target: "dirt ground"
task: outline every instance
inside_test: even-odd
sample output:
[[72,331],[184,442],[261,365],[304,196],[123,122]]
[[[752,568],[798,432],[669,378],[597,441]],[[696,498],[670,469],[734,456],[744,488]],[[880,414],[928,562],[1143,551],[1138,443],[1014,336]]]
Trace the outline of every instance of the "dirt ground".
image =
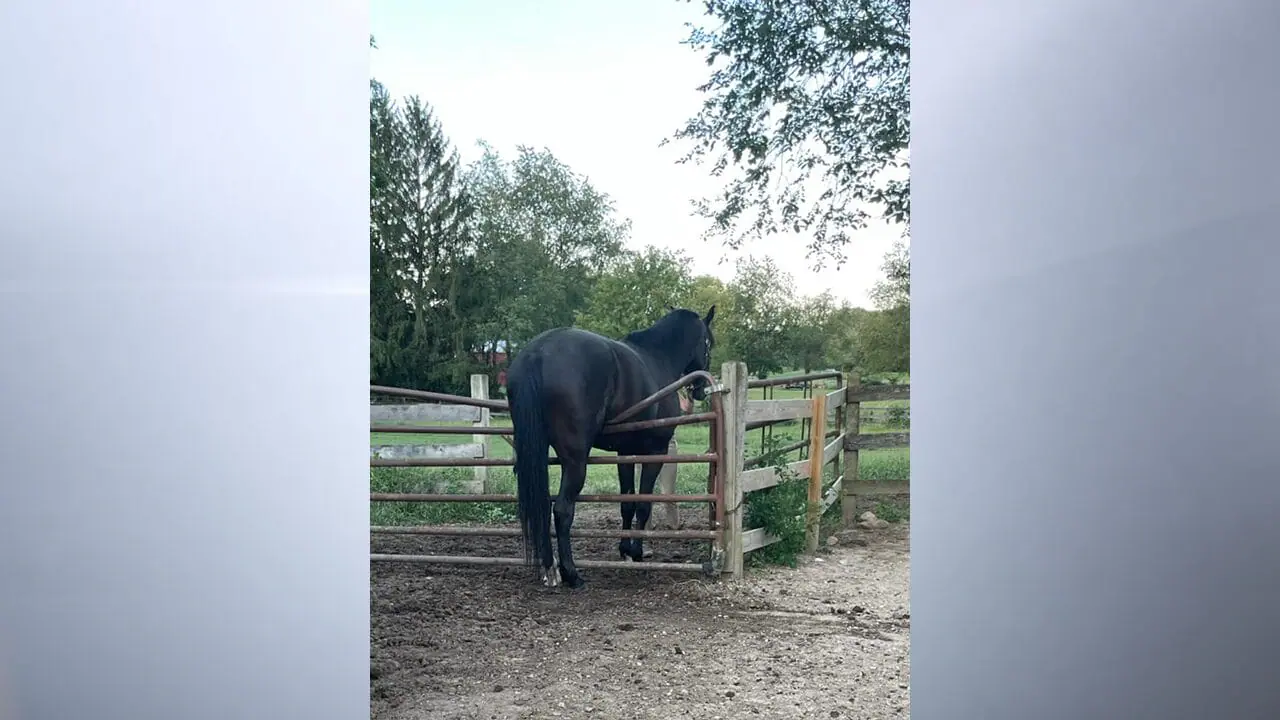
[[[371,571],[371,718],[378,720],[510,720],[534,718],[668,719],[686,717],[714,720],[747,718],[908,718],[910,713],[909,527],[905,523],[845,537],[795,568],[750,569],[744,583],[708,580],[696,575],[583,569],[586,589],[542,588],[532,569],[376,563]],[[377,536],[373,552],[520,556],[517,539]],[[654,561],[699,561],[706,545],[650,540]],[[616,559],[616,539],[575,539],[577,558]],[[620,527],[613,509],[579,506],[576,527]],[[706,524],[690,512],[686,527]]]

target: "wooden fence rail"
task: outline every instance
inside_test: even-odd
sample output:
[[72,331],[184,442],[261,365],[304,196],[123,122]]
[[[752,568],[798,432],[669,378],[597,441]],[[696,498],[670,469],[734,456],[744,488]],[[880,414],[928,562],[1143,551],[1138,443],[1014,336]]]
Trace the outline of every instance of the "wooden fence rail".
[[841,495],[842,527],[851,528],[856,520],[857,496],[909,493],[909,480],[896,483],[869,483],[861,481],[859,475],[859,453],[864,450],[881,449],[910,446],[910,432],[874,433],[861,433],[862,402],[885,400],[910,400],[910,385],[879,385],[862,387],[857,373],[846,372],[846,389],[847,397],[841,466],[843,476],[837,481],[838,491]]
[[[910,446],[910,432],[861,432],[868,409],[861,403],[886,400],[910,401],[910,385],[861,385],[858,376],[846,368],[835,389],[799,399],[749,399],[748,368],[740,361],[723,364],[719,380],[726,391],[723,398],[724,422],[718,444],[724,469],[723,571],[732,577],[742,577],[745,555],[778,541],[761,529],[743,529],[748,494],[772,488],[791,476],[806,481],[809,509],[805,516],[805,546],[809,551],[818,547],[821,517],[840,498],[843,527],[853,527],[858,497],[909,493],[909,480],[881,483],[863,481],[859,474],[860,452]],[[370,422],[381,431],[424,424],[469,422],[483,430],[472,435],[471,442],[452,444],[386,444],[370,446],[371,458],[378,460],[408,460],[431,458],[490,459],[493,409],[441,403],[379,403],[370,405]],[[750,428],[801,420],[806,439],[787,446],[787,451],[807,450],[807,456],[778,467],[756,467],[759,459],[746,460],[746,433]],[[474,480],[461,492],[475,494],[490,492],[486,466],[474,467]],[[658,483],[662,495],[675,495],[676,465],[666,462]],[[669,504],[657,509],[653,519],[675,531],[679,529],[675,505]],[[489,399],[488,375],[472,375],[471,398]],[[828,465],[835,467],[833,483],[824,484]],[[673,439],[669,452],[674,456],[679,452]],[[879,420],[887,408],[874,408]]]
[[[735,577],[741,575],[745,554],[765,547],[779,540],[761,528],[742,530],[741,525],[746,506],[744,500],[748,494],[776,486],[789,476],[805,480],[810,511],[806,514],[805,549],[812,550],[818,546],[821,516],[840,498],[843,527],[853,527],[859,496],[909,493],[909,481],[886,483],[863,482],[859,476],[859,452],[910,446],[910,432],[862,433],[863,403],[877,401],[910,401],[910,385],[861,385],[858,376],[846,367],[840,387],[809,399],[745,400],[747,367],[740,363],[727,363],[722,370],[722,381],[730,388],[726,411],[726,424],[733,425],[731,407],[744,418],[738,432],[782,421],[807,420],[807,444],[798,442],[787,447],[792,450],[808,447],[808,457],[776,467],[737,468],[728,480],[726,504],[731,508],[730,525],[739,535],[736,542],[725,542],[730,555],[726,562],[726,571]],[[896,414],[889,408],[875,408],[876,420],[883,422]],[[835,465],[835,481],[824,486],[827,465]],[[838,432],[832,438],[826,429],[832,420]]]
[[[425,423],[444,423],[471,422],[474,428],[490,428],[493,410],[473,406],[438,403],[401,403],[370,403],[370,422],[381,430],[388,430],[395,425],[408,428]],[[491,457],[491,434],[481,433],[473,434],[470,443],[400,444],[370,445],[370,459],[404,459],[449,458],[484,459]],[[481,465],[472,467],[473,481],[463,485],[462,492],[479,494],[488,491],[488,467]],[[470,376],[472,398],[489,400],[489,377],[484,374],[474,374]]]

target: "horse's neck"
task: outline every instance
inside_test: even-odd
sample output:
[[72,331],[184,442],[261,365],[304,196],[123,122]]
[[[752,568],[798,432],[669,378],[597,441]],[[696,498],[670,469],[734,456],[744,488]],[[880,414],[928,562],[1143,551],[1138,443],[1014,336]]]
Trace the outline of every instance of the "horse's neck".
[[677,361],[665,354],[640,345],[627,343],[644,362],[645,366],[649,369],[659,386],[665,386],[681,377],[685,363]]

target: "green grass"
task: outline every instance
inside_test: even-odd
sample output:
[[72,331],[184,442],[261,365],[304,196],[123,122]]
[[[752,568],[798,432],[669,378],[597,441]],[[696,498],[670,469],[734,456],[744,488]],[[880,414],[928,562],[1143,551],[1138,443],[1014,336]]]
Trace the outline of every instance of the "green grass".
[[877,517],[891,523],[898,523],[909,519],[910,515],[910,509],[909,505],[897,502],[889,501],[878,501],[872,509]]
[[[370,524],[376,526],[432,525],[439,524],[501,524],[514,522],[516,517],[515,503],[431,503],[371,502],[370,507]],[[370,492],[390,493],[439,492],[443,483],[449,492],[461,492],[464,483],[472,480],[472,468],[395,468],[370,468]],[[490,488],[499,493],[515,494],[514,476],[508,471],[504,479],[510,487]]]
[[[380,503],[371,503],[371,523],[375,525],[404,525],[450,523],[497,523],[514,521],[514,507],[508,504],[432,503]],[[472,479],[473,471],[469,468],[370,468],[371,492],[435,492],[442,482],[453,491]],[[859,475],[865,481],[901,480],[910,476],[909,448],[862,451],[859,460]],[[425,435],[376,433],[371,435],[371,444],[426,444],[471,442],[471,435]],[[677,493],[700,494],[706,491],[708,470],[706,464],[680,464],[677,473]],[[588,468],[586,493],[613,493],[618,491],[616,467],[608,465],[593,465]],[[704,452],[708,446],[708,429],[703,426],[678,426],[676,436],[680,452],[694,454]],[[511,467],[489,467],[488,491],[512,495],[515,490],[514,472]],[[782,444],[801,439],[798,423],[773,428],[773,441]],[[493,436],[490,442],[490,456],[510,458],[513,450],[501,437]],[[760,454],[760,430],[747,433],[747,453],[749,457]],[[553,493],[557,491],[559,478],[553,466],[551,476]],[[863,426],[864,433],[889,429]],[[799,453],[788,454],[790,460],[798,459]],[[594,450],[593,455],[612,454]]]

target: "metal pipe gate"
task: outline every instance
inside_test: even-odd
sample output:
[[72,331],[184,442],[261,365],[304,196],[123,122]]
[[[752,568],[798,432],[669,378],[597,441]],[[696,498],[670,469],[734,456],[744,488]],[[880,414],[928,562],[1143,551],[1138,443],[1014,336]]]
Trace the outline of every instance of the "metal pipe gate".
[[[708,502],[712,530],[615,530],[585,529],[573,531],[574,537],[599,537],[710,540],[712,546],[709,560],[704,563],[680,563],[577,560],[578,567],[656,571],[682,571],[718,574],[723,570],[725,539],[725,467],[721,451],[724,446],[724,411],[722,394],[726,391],[708,371],[696,371],[679,379],[615,416],[602,431],[607,434],[660,427],[670,427],[707,422],[710,426],[710,448],[708,453],[692,454],[633,456],[589,456],[587,464],[709,463],[707,492],[703,494],[596,494],[579,496],[579,502]],[[706,381],[712,411],[661,419],[634,421],[628,420],[665,397],[698,379]],[[519,528],[423,526],[371,526],[371,534],[400,534],[446,536],[507,537],[520,536]],[[516,566],[528,564],[524,558],[371,553],[371,560],[440,564]],[[457,405],[466,405],[502,411],[509,409],[505,401],[458,396],[426,391],[384,386],[370,386],[371,393]],[[517,502],[513,494],[370,493],[370,502]],[[371,458],[371,467],[445,467],[514,466],[514,460],[498,458],[421,458],[393,459]],[[512,429],[497,427],[371,425],[371,432],[434,434],[469,434],[512,435]],[[549,457],[550,464],[558,464],[558,458]]]

